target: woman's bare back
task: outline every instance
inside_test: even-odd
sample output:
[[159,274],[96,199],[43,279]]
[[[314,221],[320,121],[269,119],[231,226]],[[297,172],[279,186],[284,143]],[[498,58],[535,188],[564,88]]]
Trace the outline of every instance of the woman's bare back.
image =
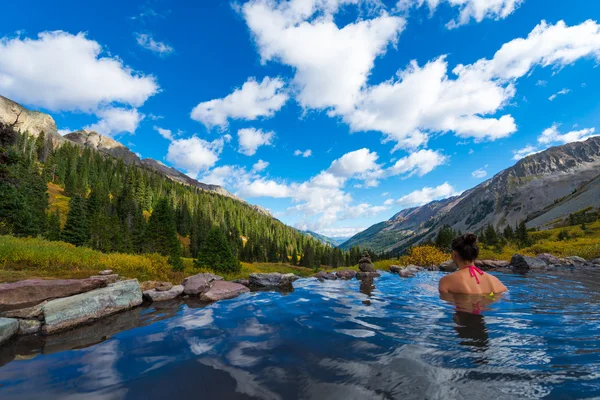
[[486,295],[492,293],[496,294],[499,293],[506,292],[507,288],[494,276],[484,272],[475,271],[476,277],[473,276],[467,267],[444,277],[440,281],[439,290],[443,293]]

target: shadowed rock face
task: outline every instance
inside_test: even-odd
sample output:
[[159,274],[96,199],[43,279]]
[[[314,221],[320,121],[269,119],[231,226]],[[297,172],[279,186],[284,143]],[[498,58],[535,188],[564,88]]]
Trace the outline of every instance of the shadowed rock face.
[[37,304],[46,300],[70,296],[106,286],[106,281],[101,279],[80,279],[58,280],[51,280],[31,279],[12,283],[0,284],[0,311],[23,308]]

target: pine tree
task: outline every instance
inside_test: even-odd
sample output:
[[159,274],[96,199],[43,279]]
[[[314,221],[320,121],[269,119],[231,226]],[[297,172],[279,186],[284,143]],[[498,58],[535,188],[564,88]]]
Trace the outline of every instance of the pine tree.
[[71,198],[69,205],[69,210],[64,228],[61,234],[61,239],[66,242],[71,243],[77,246],[81,246],[87,242],[89,235],[86,204],[84,200],[80,195],[76,195]]
[[208,268],[218,273],[235,273],[241,271],[241,265],[234,255],[223,231],[218,228],[213,228],[209,233],[205,241],[200,248],[199,251],[198,257],[195,261],[195,265],[201,268]]
[[290,264],[294,266],[297,265],[298,257],[297,252],[295,247],[294,246],[290,262]]
[[147,229],[147,250],[151,252],[156,252],[169,257],[169,262],[175,271],[183,270],[183,263],[181,259],[181,246],[177,236],[174,211],[168,199],[163,197],[157,203],[149,219]]
[[521,248],[530,246],[531,244],[531,239],[527,230],[526,226],[525,221],[524,221],[519,222],[519,223],[515,233],[515,236],[518,244]]
[[56,241],[60,240],[61,234],[60,217],[60,213],[58,209],[48,215],[48,219],[47,228],[44,236],[47,240]]

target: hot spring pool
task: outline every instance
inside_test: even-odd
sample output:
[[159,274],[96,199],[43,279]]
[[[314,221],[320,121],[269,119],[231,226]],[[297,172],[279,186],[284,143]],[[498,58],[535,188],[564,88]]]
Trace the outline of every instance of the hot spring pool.
[[599,293],[600,271],[586,270],[519,275],[498,274],[511,292],[478,315],[456,311],[455,305],[440,300],[436,285],[442,273],[422,273],[410,280],[386,273],[372,284],[355,280],[318,282],[314,279],[298,280],[293,293],[255,292],[207,306],[190,302],[171,302],[135,309],[78,329],[47,338],[25,337],[0,347],[0,399],[162,399],[189,398],[218,399],[453,399],[549,398],[554,399],[586,398],[600,395],[600,297]]

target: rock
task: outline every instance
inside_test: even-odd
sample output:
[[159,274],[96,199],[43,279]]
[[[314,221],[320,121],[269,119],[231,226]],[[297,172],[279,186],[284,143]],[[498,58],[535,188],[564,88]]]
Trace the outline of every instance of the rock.
[[111,284],[117,282],[119,277],[119,275],[117,274],[111,274],[107,275],[101,275],[91,276],[90,279],[100,279],[105,280],[107,284]]
[[578,256],[569,256],[564,258],[571,263],[576,265],[579,264],[586,264],[587,262],[588,261],[583,258]]
[[359,267],[360,271],[365,272],[375,272],[375,269],[373,264],[368,253],[366,252],[365,252],[359,261]]
[[157,291],[161,292],[162,291],[168,291],[172,289],[173,287],[173,285],[169,282],[161,282],[157,284],[154,289]]
[[0,317],[13,318],[32,319],[36,319],[41,318],[42,314],[42,307],[47,301],[46,301],[31,307],[19,309],[11,310],[0,313]]
[[21,335],[27,335],[39,333],[41,329],[42,324],[41,321],[35,320],[29,320],[21,319],[19,321],[18,334]]
[[313,276],[320,280],[337,280],[337,276],[333,273],[325,271],[320,271]]
[[399,273],[401,272],[403,268],[400,266],[396,265],[392,265],[389,267],[389,271],[392,273]]
[[197,296],[201,295],[210,289],[213,283],[213,282],[223,280],[222,276],[218,276],[210,273],[201,273],[185,278],[182,283],[185,295],[192,295]]
[[237,283],[246,286],[246,287],[249,286],[249,280],[247,279],[237,279],[232,282]]
[[546,264],[551,265],[557,265],[561,264],[561,262],[559,258],[548,253],[537,254],[536,258],[541,260],[545,262]]
[[0,318],[0,344],[10,339],[14,335],[18,332],[19,326],[19,322],[17,319],[7,318]]
[[141,290],[144,291],[150,290],[155,288],[157,284],[161,283],[159,281],[155,281],[149,280],[151,281],[145,281],[140,284]]
[[292,286],[292,282],[298,279],[298,277],[291,273],[287,274],[275,273],[255,273],[249,275],[249,284],[256,287],[263,288],[276,288],[287,287]]
[[440,270],[448,272],[453,272],[457,270],[458,270],[458,266],[452,260],[448,260],[450,261],[443,262],[439,267]]
[[406,266],[405,269],[413,273],[422,272],[420,271],[426,270],[422,267],[418,266],[410,264],[411,265]]
[[508,267],[511,264],[507,261],[495,260],[476,260],[474,265],[483,270],[490,270],[504,268]]
[[356,275],[357,272],[353,270],[338,270],[340,271],[336,271],[336,276],[340,279],[348,280],[353,279]]
[[13,309],[31,306],[47,300],[70,296],[107,286],[106,280],[90,278],[86,279],[54,280],[31,279],[10,283],[0,284],[0,309]]
[[545,261],[532,257],[515,254],[511,259],[511,264],[514,269],[518,270],[539,269],[544,269],[547,265]]
[[381,275],[377,272],[367,272],[361,271],[356,274],[356,279],[360,280],[367,279],[372,279],[376,277],[380,277]]
[[226,299],[230,299],[238,296],[244,293],[249,292],[249,289],[245,286],[237,283],[225,281],[216,281],[208,291],[201,296],[201,300],[206,301],[217,301]]
[[149,290],[143,292],[143,297],[148,300],[153,302],[157,302],[162,301],[171,300],[183,294],[184,289],[183,285],[179,285],[173,286],[171,284],[172,288],[165,291],[158,290],[157,288]]
[[412,271],[407,269],[404,269],[399,272],[400,277],[405,278],[414,277],[415,275]]
[[590,262],[590,263],[595,265],[596,266],[600,265],[600,258],[595,258],[597,259],[592,259]]
[[50,301],[42,307],[45,320],[45,324],[42,329],[44,333],[48,334],[65,329],[124,310],[134,307],[142,303],[142,292],[137,279],[120,281],[103,288],[65,298]]
[[113,274],[113,270],[102,270],[104,271],[100,271],[99,270],[98,275],[109,275]]

